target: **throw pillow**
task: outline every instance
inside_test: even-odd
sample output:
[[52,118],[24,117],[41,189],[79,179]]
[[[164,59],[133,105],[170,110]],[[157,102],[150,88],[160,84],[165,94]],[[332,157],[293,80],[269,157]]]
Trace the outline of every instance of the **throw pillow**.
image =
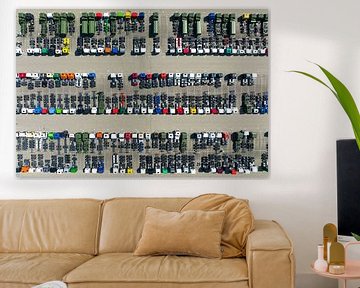
[[223,211],[197,211],[192,210],[181,212],[170,212],[150,207],[146,208],[145,220],[141,237],[133,254],[138,256],[151,255],[187,255],[204,257],[209,258],[221,258],[221,252],[220,244],[225,212]]

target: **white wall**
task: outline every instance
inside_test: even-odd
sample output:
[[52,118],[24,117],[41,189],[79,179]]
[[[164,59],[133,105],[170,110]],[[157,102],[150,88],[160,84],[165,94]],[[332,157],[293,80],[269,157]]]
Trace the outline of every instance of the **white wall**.
[[257,218],[266,218],[278,220],[287,230],[294,242],[297,261],[298,288],[325,287],[334,287],[334,282],[325,282],[319,277],[312,275],[309,265],[316,256],[316,244],[320,242],[322,226],[328,222],[336,222],[336,182],[335,139],[352,137],[351,128],[347,119],[334,97],[325,89],[303,77],[284,72],[291,69],[301,69],[317,73],[316,69],[305,60],[311,60],[323,65],[344,81],[360,103],[360,83],[359,78],[360,56],[359,20],[358,13],[360,6],[358,0],[339,1],[317,0],[291,1],[285,0],[267,1],[263,0],[221,1],[210,0],[205,2],[187,0],[177,1],[145,0],[131,1],[95,0],[79,1],[53,1],[48,7],[67,8],[97,7],[140,8],[174,8],[203,7],[270,8],[271,18],[271,176],[264,180],[150,180],[134,181],[114,180],[70,181],[20,180],[15,178],[14,143],[15,119],[14,62],[15,8],[35,7],[42,8],[43,0],[24,0],[8,1],[7,5],[2,1],[1,50],[1,59],[2,71],[0,79],[0,132],[0,198],[53,198],[86,197],[103,198],[119,196],[192,196],[208,192],[220,192],[250,199],[253,210]]

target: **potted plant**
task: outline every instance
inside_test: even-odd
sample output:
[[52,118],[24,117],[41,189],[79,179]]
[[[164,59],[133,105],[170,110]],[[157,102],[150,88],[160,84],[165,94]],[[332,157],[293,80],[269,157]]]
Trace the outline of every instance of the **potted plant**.
[[[320,83],[329,89],[336,98],[340,104],[343,108],[349,119],[353,129],[357,145],[360,152],[360,116],[359,111],[353,98],[351,94],[344,84],[333,75],[327,70],[318,64],[315,63],[325,75],[330,82],[331,86],[327,84],[318,78],[306,72],[296,70],[288,71],[291,72],[298,73],[306,76]],[[360,235],[353,233],[352,232],[352,236],[358,241],[360,241]]]

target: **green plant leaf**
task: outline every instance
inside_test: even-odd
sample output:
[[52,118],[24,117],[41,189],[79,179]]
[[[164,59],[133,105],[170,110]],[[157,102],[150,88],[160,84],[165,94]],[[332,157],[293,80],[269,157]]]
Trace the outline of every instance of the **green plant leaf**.
[[337,99],[347,115],[351,123],[354,133],[359,150],[360,150],[360,115],[358,109],[354,100],[351,94],[344,84],[333,75],[327,70],[321,66],[315,63],[312,63],[318,66],[328,79],[333,87],[332,88],[324,82],[318,78],[308,73],[300,71],[294,70],[288,72],[293,72],[304,75],[320,83],[329,89],[334,95]]
[[338,96],[338,100],[347,114],[352,124],[355,136],[359,148],[360,150],[360,115],[355,102],[351,94],[344,84],[323,67],[317,64],[315,64],[319,67],[329,80],[332,85]]
[[360,241],[360,235],[353,233],[351,233],[354,238],[358,241]]
[[353,127],[353,129],[355,137],[359,150],[360,150],[360,136],[356,131]]
[[287,72],[292,72],[304,75],[316,81],[317,81],[329,89],[334,94],[337,99],[338,97],[338,96],[335,91],[324,82],[318,78],[308,73],[301,71],[295,70],[291,70]]

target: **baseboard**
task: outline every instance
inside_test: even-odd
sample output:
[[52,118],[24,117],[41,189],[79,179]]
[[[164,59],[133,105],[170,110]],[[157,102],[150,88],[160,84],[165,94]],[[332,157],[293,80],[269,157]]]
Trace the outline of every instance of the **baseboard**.
[[304,273],[302,274],[297,274],[296,277],[296,288],[338,288],[338,281],[336,280],[323,277],[310,273]]

